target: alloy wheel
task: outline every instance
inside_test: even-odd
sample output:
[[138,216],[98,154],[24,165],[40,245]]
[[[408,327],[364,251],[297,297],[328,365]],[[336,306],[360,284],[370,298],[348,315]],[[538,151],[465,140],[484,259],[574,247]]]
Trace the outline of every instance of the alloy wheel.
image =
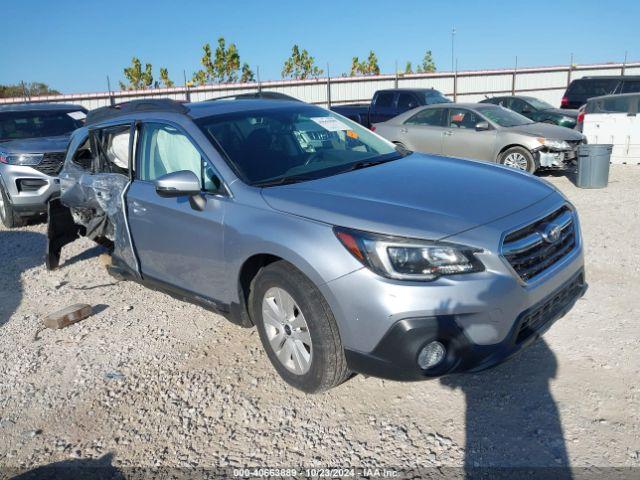
[[4,221],[7,217],[6,207],[3,192],[0,192],[0,218],[4,223]]
[[513,168],[526,171],[528,170],[528,162],[525,156],[518,152],[513,152],[506,156],[503,162],[504,165]]
[[262,316],[267,338],[276,356],[284,367],[298,375],[302,375],[309,371],[312,360],[312,342],[307,323],[302,312],[291,295],[281,287],[271,287],[265,294],[262,301]]

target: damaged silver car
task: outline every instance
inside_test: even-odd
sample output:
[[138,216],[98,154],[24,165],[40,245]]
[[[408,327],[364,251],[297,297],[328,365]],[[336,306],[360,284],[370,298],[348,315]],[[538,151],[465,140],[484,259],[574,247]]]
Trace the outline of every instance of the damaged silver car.
[[567,169],[577,161],[577,150],[580,144],[586,141],[583,135],[568,128],[533,121],[522,115],[497,105],[465,103],[453,103],[444,105],[435,105],[414,109],[385,122],[374,124],[372,130],[404,149],[459,158],[492,162],[533,173],[539,169]]
[[324,391],[346,380],[354,372],[400,380],[418,380],[490,368],[526,348],[570,310],[586,289],[581,233],[576,209],[555,188],[524,172],[485,163],[408,152],[354,122],[321,107],[288,100],[244,99],[182,104],[168,100],[138,101],[89,113],[86,126],[74,132],[60,177],[61,197],[50,204],[47,267],[58,268],[62,246],[83,235],[109,247],[113,257],[108,271],[117,278],[128,279],[218,312],[241,326],[256,327],[267,356],[283,380],[306,392]]

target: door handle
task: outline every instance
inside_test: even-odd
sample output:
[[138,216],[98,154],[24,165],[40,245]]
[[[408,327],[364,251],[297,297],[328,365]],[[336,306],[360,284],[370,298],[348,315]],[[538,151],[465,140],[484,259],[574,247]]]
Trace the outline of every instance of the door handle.
[[453,132],[451,131],[445,131],[444,130],[443,135],[448,136],[452,136],[453,134]]
[[408,133],[408,130],[405,128],[401,128],[400,131],[400,133]]

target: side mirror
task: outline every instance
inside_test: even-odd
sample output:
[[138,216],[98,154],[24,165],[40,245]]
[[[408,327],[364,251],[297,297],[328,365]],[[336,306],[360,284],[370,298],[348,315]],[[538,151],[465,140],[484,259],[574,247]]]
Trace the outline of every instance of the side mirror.
[[158,178],[154,181],[155,189],[159,196],[166,197],[191,196],[201,193],[201,183],[199,178],[191,171],[185,170],[181,170],[164,175]]
[[529,114],[533,112],[531,108],[527,106],[528,107],[524,107],[521,112],[523,114]]
[[490,130],[490,126],[488,122],[486,121],[480,121],[482,122],[478,122],[475,126],[476,131],[485,131]]

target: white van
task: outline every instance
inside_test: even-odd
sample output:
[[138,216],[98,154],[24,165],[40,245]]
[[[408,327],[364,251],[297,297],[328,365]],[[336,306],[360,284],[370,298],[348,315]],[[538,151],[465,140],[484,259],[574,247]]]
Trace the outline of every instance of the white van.
[[640,99],[640,93],[630,93],[632,94],[610,95],[592,98],[587,102],[584,119],[583,133],[587,138],[589,144],[613,144],[613,149],[610,163],[625,164],[640,164],[640,118],[638,114]]

